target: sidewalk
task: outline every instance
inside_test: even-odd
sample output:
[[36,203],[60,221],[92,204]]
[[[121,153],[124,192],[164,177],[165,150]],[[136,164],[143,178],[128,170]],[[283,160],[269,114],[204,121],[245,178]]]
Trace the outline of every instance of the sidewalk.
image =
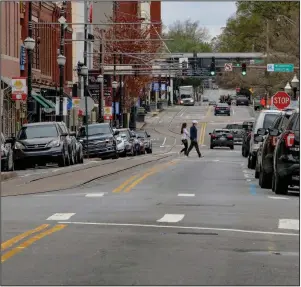
[[145,122],[136,122],[136,125],[137,129],[142,129],[148,122],[149,124],[149,120],[163,112],[167,111],[168,109],[173,107],[174,106],[169,106],[171,107],[168,107],[159,111],[153,112],[148,112],[145,117]]

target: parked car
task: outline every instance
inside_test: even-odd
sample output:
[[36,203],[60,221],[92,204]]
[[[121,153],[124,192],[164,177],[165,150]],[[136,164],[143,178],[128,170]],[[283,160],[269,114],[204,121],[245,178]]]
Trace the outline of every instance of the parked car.
[[76,138],[74,138],[69,135],[69,131],[65,123],[63,122],[58,122],[58,124],[60,128],[62,131],[62,133],[67,134],[66,139],[66,140],[68,144],[68,148],[70,163],[71,165],[76,164]]
[[74,143],[75,147],[75,163],[78,164],[82,164],[84,161],[83,147],[81,143],[76,139],[76,132],[70,131],[69,133],[69,137],[70,135],[72,142],[72,146]]
[[1,134],[1,171],[13,171],[14,169],[14,162],[12,146],[13,141],[10,137],[6,139],[2,132]]
[[242,138],[242,156],[244,157],[248,157],[249,153],[250,143],[251,133],[253,128],[254,122],[255,121],[244,121],[242,125],[244,130]]
[[257,157],[257,153],[259,146],[260,143],[256,141],[255,136],[257,136],[258,129],[262,128],[267,129],[271,126],[274,121],[281,113],[281,111],[277,110],[262,110],[259,114],[253,127],[253,129],[250,135],[249,153],[248,156],[248,168],[253,169],[255,169]]
[[300,116],[299,111],[294,113],[290,118],[284,131],[280,135],[278,130],[274,129],[270,131],[270,134],[275,136],[279,135],[277,142],[274,152],[273,163],[272,190],[277,194],[287,194],[289,186],[296,186],[300,187]]
[[48,163],[58,163],[59,167],[63,167],[70,164],[70,160],[68,148],[68,142],[67,138],[68,134],[64,133],[57,122],[40,122],[36,123],[31,123],[23,125],[16,137],[13,144],[13,150],[15,166],[16,169],[24,169],[28,167],[35,167],[36,164],[41,165],[45,165]]
[[230,116],[230,114],[231,114],[229,105],[225,103],[219,103],[215,106],[214,113],[215,117],[217,115],[226,115]]
[[115,159],[119,157],[117,149],[117,142],[116,137],[119,133],[118,129],[114,132],[110,125],[107,123],[99,123],[95,124],[88,124],[88,130],[86,130],[86,126],[81,127],[78,134],[78,140],[82,143],[83,147],[84,155],[87,156],[97,156],[103,159],[110,158],[110,157]]
[[150,135],[144,130],[137,130],[136,133],[138,137],[138,139],[141,139],[143,141],[145,149],[147,153],[152,153],[152,140],[150,139]]
[[208,97],[204,96],[203,98],[203,102],[208,102],[209,101]]
[[212,149],[215,147],[228,147],[232,150],[234,149],[234,145],[233,136],[230,131],[231,130],[225,129],[213,129],[215,130],[211,133],[209,133],[210,137],[210,149]]
[[249,101],[247,97],[241,96],[240,96],[236,98],[236,106],[238,106],[242,105],[247,106],[249,105]]
[[238,124],[234,123],[235,124],[227,124],[225,128],[230,130],[234,138],[234,144],[242,144],[242,141],[244,132],[242,124]]
[[141,138],[139,138],[137,134],[135,133],[137,132],[131,131],[131,135],[133,139],[134,149],[134,151],[135,155],[139,155],[144,154],[146,153],[146,149],[145,148],[144,143]]
[[271,188],[272,183],[273,167],[273,155],[277,140],[277,136],[273,135],[273,130],[277,130],[281,134],[285,129],[289,119],[292,113],[288,112],[282,114],[277,117],[271,126],[267,129],[259,129],[258,134],[265,138],[261,139],[263,140],[262,149],[258,153],[257,157],[257,161],[255,169],[255,178],[259,178],[259,185],[263,188]]
[[125,128],[123,129],[118,129],[119,133],[119,137],[124,141],[125,154],[127,155],[131,155],[131,156],[135,155],[134,148],[134,139],[130,130],[131,129]]

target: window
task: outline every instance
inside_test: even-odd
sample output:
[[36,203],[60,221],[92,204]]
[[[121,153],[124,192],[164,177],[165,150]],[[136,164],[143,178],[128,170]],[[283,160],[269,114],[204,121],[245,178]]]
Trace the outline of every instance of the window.
[[120,137],[125,139],[129,139],[130,137],[129,132],[127,131],[121,131],[119,134]]
[[264,118],[263,127],[264,128],[266,129],[270,127],[278,116],[280,115],[278,114],[266,114]]
[[[110,134],[112,133],[109,125],[90,125],[92,126],[88,126],[88,134],[89,136],[96,135],[105,135]],[[86,136],[86,129],[84,126],[80,131],[80,136]]]
[[39,125],[35,126],[31,126],[23,127],[20,131],[17,137],[20,140],[32,139],[37,138],[48,138],[58,137],[58,132],[55,125]]

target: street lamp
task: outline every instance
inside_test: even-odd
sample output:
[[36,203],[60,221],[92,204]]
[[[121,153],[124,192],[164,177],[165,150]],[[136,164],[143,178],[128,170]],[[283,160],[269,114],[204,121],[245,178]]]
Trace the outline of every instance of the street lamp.
[[60,72],[60,85],[59,92],[60,90],[59,99],[59,121],[63,121],[63,101],[64,97],[63,93],[64,77],[64,67],[66,63],[66,58],[64,55],[60,54],[57,58],[57,62],[59,66]]
[[103,79],[103,75],[99,74],[97,78],[97,82],[99,83],[99,102],[98,109],[99,119],[99,123],[102,123],[103,121],[103,104],[102,89]]
[[299,85],[299,81],[297,77],[297,75],[294,75],[293,79],[292,79],[291,83],[293,90],[293,99],[296,100],[297,98],[297,90]]
[[116,124],[115,122],[116,120],[115,113],[116,115],[115,106],[116,94],[116,90],[118,86],[118,85],[117,81],[113,81],[112,83],[113,93],[113,125],[115,128]]
[[121,79],[119,86],[120,84],[120,120],[119,124],[120,128],[123,128],[123,106],[124,102],[123,101],[123,93],[124,83]]
[[287,94],[290,94],[291,90],[291,86],[290,85],[288,81],[284,89]]
[[[32,59],[33,51],[35,47],[35,41],[33,38],[29,37],[27,37],[24,41],[24,45],[27,51],[28,55],[28,65],[27,70],[28,68],[27,81],[28,90],[27,101],[27,113],[32,110],[32,106],[31,108],[30,105],[32,102]],[[28,118],[28,113],[27,116]]]
[[88,128],[88,111],[87,94],[87,82],[88,70],[87,66],[83,65],[80,70],[80,75],[83,76],[84,82],[84,89],[85,107],[85,119],[86,119],[85,123],[86,129],[86,146],[87,156],[89,159],[89,145]]

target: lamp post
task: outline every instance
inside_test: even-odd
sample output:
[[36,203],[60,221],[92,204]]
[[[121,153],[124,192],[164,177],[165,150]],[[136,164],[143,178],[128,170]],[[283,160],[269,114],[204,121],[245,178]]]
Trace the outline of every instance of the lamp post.
[[[31,37],[32,35],[32,29],[33,28],[29,29],[29,37],[27,37],[24,41],[24,45],[27,51],[28,56],[28,60],[27,69],[28,70],[27,79],[28,94],[27,97],[27,112],[32,109],[31,108],[30,104],[32,103],[32,59],[33,51],[35,47],[35,40]],[[31,6],[31,2],[29,2],[30,8]],[[29,21],[29,25],[32,25],[31,21],[30,23]],[[27,117],[28,119],[28,114]]]
[[112,110],[113,114],[113,125],[111,126],[115,127],[116,125],[116,116],[115,118],[116,111],[115,106],[116,94],[116,90],[118,86],[118,85],[117,81],[113,81],[112,83],[113,93],[113,112]]
[[288,94],[290,94],[292,89],[291,88],[291,87],[288,81],[286,85],[284,88],[285,92]]
[[123,128],[123,94],[124,82],[122,81],[120,81],[120,122],[119,124],[120,128]]
[[294,75],[293,79],[292,79],[291,83],[293,90],[293,100],[296,100],[297,98],[297,92],[299,84],[299,79],[298,81],[297,75]]
[[89,142],[88,133],[88,113],[87,94],[87,82],[88,70],[87,66],[83,65],[82,67],[81,65],[80,75],[83,76],[84,82],[84,89],[85,107],[85,115],[86,137],[86,144],[87,156],[89,159],[89,147],[88,140]]
[[103,75],[99,75],[97,78],[97,82],[99,83],[99,100],[98,111],[98,115],[99,117],[98,122],[101,123],[104,121],[103,116],[103,102],[102,89],[103,79]]
[[59,99],[59,121],[63,121],[63,108],[64,96],[63,92],[64,78],[64,67],[66,63],[66,58],[64,55],[60,54],[57,58],[57,62],[59,66],[60,72],[60,76]]

